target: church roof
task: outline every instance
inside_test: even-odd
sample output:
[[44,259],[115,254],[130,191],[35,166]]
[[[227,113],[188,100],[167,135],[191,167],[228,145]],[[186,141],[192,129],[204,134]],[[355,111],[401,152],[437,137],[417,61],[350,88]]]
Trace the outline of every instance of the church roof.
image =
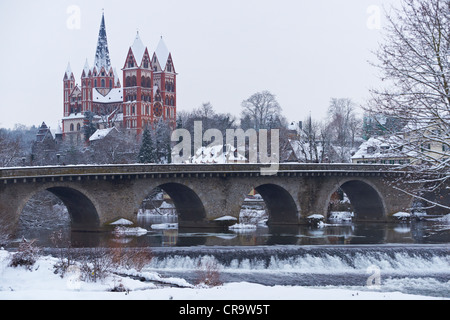
[[72,72],[71,65],[70,67],[70,62],[69,62],[66,69],[65,74],[66,77],[69,78],[70,78],[73,73]]
[[162,37],[161,38],[155,52],[157,58],[161,68],[163,70],[165,69],[167,62],[170,53]]
[[114,88],[109,91],[109,93],[104,96],[96,89],[93,90],[93,102],[104,103],[116,103],[123,102],[123,93],[122,88]]
[[132,46],[131,45],[131,49],[132,51],[137,64],[140,66],[142,62],[143,57],[145,53],[146,48],[141,39],[140,40],[139,32],[137,32],[136,37]]
[[88,61],[86,58],[85,64],[83,70],[86,77],[88,76],[90,70],[88,62]]
[[107,39],[105,23],[104,15],[103,13],[102,18],[99,34],[98,41],[95,58],[94,65],[97,69],[99,71],[103,67],[104,67],[106,71],[109,71],[111,67],[111,63],[110,59]]

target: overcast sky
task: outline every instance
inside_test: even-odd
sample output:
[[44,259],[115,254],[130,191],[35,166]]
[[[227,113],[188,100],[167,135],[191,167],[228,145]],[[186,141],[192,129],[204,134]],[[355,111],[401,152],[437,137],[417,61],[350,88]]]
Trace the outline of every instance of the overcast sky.
[[[303,120],[310,112],[314,118],[324,119],[331,98],[350,98],[362,105],[368,97],[368,89],[379,84],[374,68],[369,65],[368,60],[375,60],[370,50],[375,50],[381,40],[381,29],[384,23],[382,7],[399,2],[394,0],[234,0],[220,1],[216,0],[112,1],[79,0],[63,1],[0,0],[0,127],[12,127],[17,123],[28,125],[39,125],[44,121],[54,129],[62,117],[63,107],[62,79],[69,61],[78,84],[86,58],[93,65],[102,11],[104,9],[111,62],[121,76],[125,58],[138,29],[142,40],[152,55],[162,35],[172,55],[177,73],[177,110],[190,110],[210,101],[217,112],[230,113],[239,116],[242,102],[256,92],[267,90],[275,94],[288,121]],[[381,21],[377,21],[377,8],[381,10]]]

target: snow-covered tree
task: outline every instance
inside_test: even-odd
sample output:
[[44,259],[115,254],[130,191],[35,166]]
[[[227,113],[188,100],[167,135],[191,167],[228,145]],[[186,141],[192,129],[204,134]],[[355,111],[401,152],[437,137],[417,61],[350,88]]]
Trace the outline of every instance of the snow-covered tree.
[[267,129],[278,128],[278,124],[283,122],[283,118],[281,114],[281,107],[276,99],[275,95],[266,90],[266,91],[259,92],[254,94],[250,97],[242,102],[242,118],[250,121],[252,128],[258,131],[260,129]]
[[156,151],[154,145],[152,136],[150,130],[146,127],[143,133],[141,147],[138,155],[139,159],[138,159],[140,163],[155,163],[157,162],[157,158]]
[[378,62],[373,64],[381,73],[381,78],[386,85],[382,88],[372,89],[372,98],[365,111],[397,119],[408,124],[398,132],[393,132],[402,142],[404,153],[414,154],[414,164],[422,164],[424,169],[435,173],[434,178],[429,180],[430,186],[437,187],[450,179],[450,0],[402,0],[400,7],[394,7],[386,15],[387,26],[384,31],[385,39],[375,54]]
[[355,110],[355,104],[350,98],[332,98],[328,110],[328,129],[331,136],[331,143],[335,146],[336,150],[337,159],[333,159],[339,162],[350,162],[350,153],[356,146],[355,140],[359,130],[361,127],[361,121],[357,116]]
[[97,128],[95,123],[94,122],[94,118],[95,114],[94,113],[90,111],[86,111],[84,114],[84,124],[83,129],[84,133],[85,141],[88,141],[91,136],[96,132]]

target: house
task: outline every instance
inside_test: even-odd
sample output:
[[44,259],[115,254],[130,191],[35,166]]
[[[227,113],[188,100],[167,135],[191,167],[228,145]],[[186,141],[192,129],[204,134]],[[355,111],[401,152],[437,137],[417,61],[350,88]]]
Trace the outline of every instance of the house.
[[91,143],[95,143],[97,141],[102,140],[108,137],[112,137],[116,136],[120,133],[116,127],[111,127],[113,128],[99,129],[92,134],[93,135],[89,138],[89,142]]
[[359,164],[406,164],[411,163],[414,155],[414,152],[404,152],[401,140],[394,136],[390,137],[383,137],[373,137],[363,143],[352,157],[352,163]]
[[190,158],[191,163],[200,164],[216,164],[239,163],[247,163],[247,158],[243,155],[233,146],[227,144],[225,145],[217,145],[205,147],[198,149],[194,156]]
[[42,165],[57,164],[57,154],[59,146],[60,139],[56,134],[57,138],[55,138],[51,131],[50,126],[49,128],[44,121],[39,128],[36,137],[35,141],[33,141],[31,149],[31,161],[33,165]]
[[426,122],[410,121],[404,128],[395,135],[390,136],[374,137],[363,143],[358,150],[352,157],[352,163],[368,163],[391,164],[419,164],[425,162],[439,161],[450,157],[450,138],[449,133],[445,133],[446,124],[440,126],[438,122]]

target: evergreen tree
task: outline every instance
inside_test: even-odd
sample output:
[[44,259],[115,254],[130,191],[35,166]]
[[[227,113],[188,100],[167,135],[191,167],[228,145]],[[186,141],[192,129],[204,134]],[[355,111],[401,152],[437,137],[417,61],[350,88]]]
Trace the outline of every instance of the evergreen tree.
[[156,158],[156,152],[155,148],[153,144],[153,140],[151,136],[151,134],[148,128],[145,128],[144,132],[143,133],[141,147],[139,153],[139,162],[142,163],[155,163],[157,159]]
[[94,123],[94,113],[89,111],[86,111],[84,114],[84,124],[83,128],[85,139],[85,141],[88,141],[91,136],[95,133],[97,129],[95,124]]

